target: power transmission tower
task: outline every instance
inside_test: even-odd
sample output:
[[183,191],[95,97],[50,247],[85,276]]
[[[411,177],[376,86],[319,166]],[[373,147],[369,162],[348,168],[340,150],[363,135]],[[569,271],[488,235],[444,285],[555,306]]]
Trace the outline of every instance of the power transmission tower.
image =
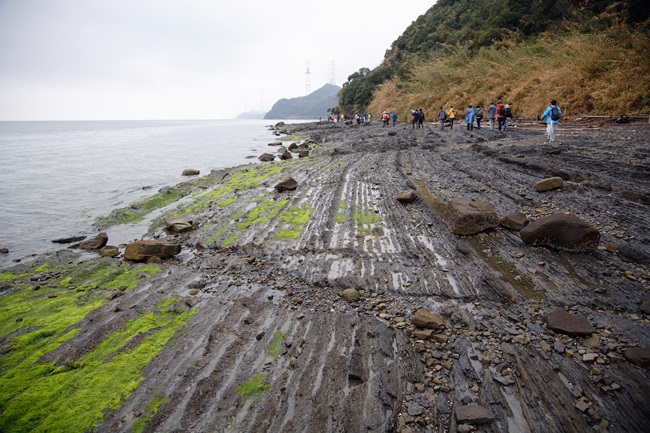
[[336,85],[335,68],[334,60],[330,62],[329,72],[328,77],[329,75],[329,81],[328,79],[329,84],[334,85]]
[[306,64],[306,69],[305,76],[306,74],[305,90],[305,94],[308,95],[311,93],[310,77],[311,73],[309,65],[309,61],[307,61]]

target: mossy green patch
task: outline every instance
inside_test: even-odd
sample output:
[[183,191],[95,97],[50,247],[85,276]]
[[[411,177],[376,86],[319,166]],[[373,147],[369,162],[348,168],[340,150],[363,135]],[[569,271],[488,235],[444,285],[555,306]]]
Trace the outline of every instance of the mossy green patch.
[[357,231],[363,233],[367,233],[372,231],[373,229],[381,227],[382,220],[380,215],[374,212],[370,211],[359,211],[355,212],[353,217],[357,224]]
[[337,212],[336,218],[336,222],[338,223],[342,223],[346,221],[346,216],[344,212]]
[[80,331],[79,324],[89,312],[109,302],[106,293],[117,288],[125,290],[133,289],[143,278],[161,271],[157,266],[139,265],[108,266],[106,261],[99,259],[59,268],[48,266],[35,269],[39,271],[53,271],[50,279],[37,290],[23,288],[23,283],[13,280],[14,289],[0,298],[0,337],[9,343],[8,350],[0,359],[0,432],[48,432],[52,431],[83,432],[91,430],[102,421],[106,410],[118,408],[142,380],[141,371],[179,329],[184,326],[194,313],[165,309],[177,299],[164,300],[155,311],[151,311],[127,323],[124,328],[112,334],[84,356],[61,365],[47,359],[47,355],[75,336]]
[[339,209],[346,209],[347,207],[347,203],[344,201],[340,201],[339,205]]
[[228,247],[232,245],[238,239],[239,235],[240,234],[231,234],[223,243],[223,247]]
[[278,213],[288,202],[288,200],[281,200],[279,201],[269,200],[262,203],[258,206],[254,208],[247,214],[246,219],[238,224],[239,230],[243,231],[253,225],[266,223],[275,217]]
[[[0,378],[1,385],[18,384],[18,387],[0,386],[5,410],[0,416],[0,430],[8,432],[47,432],[51,431],[84,432],[97,426],[104,419],[104,410],[116,410],[139,385],[144,378],[140,375],[144,368],[162,349],[175,332],[185,325],[194,312],[152,311],[127,323],[124,329],[114,333],[91,352],[72,365],[56,367],[54,362],[40,364],[34,357],[26,360]],[[36,378],[32,375],[36,369],[40,373]],[[6,394],[13,394],[8,400]],[[20,388],[22,392],[16,392],[16,388]]]
[[280,163],[260,165],[232,173],[226,177],[218,173],[213,173],[195,181],[187,182],[166,189],[153,196],[137,202],[127,207],[113,211],[109,216],[97,219],[94,225],[102,227],[108,227],[118,224],[139,222],[143,220],[145,216],[154,210],[164,208],[191,194],[193,198],[185,205],[179,207],[173,214],[179,216],[201,212],[214,203],[219,203],[223,198],[233,194],[238,191],[256,188],[263,182],[270,177],[293,165],[296,161],[285,161]]
[[238,200],[238,197],[237,196],[233,196],[217,203],[218,205],[222,207],[226,207],[234,203]]
[[270,389],[270,385],[266,381],[266,377],[264,373],[259,373],[254,376],[244,383],[237,387],[236,392],[241,396],[247,398],[256,398],[268,391]]
[[226,225],[220,227],[211,235],[210,235],[206,241],[206,245],[210,245],[213,243],[227,232],[229,227]]
[[145,411],[134,423],[132,429],[132,433],[141,433],[144,429],[148,423],[158,411],[160,407],[164,405],[168,400],[168,396],[159,396],[155,398],[146,406]]
[[284,340],[285,333],[279,331],[275,331],[273,339],[269,343],[267,349],[269,354],[273,357],[277,356],[281,351]]
[[289,210],[285,211],[280,214],[280,219],[289,226],[284,228],[283,228],[278,231],[275,237],[276,240],[285,240],[298,239],[305,226],[310,219],[312,211],[311,207],[307,203],[303,207],[292,206]]
[[279,141],[288,141],[297,142],[301,141],[301,136],[291,135],[289,136],[284,136],[279,138]]

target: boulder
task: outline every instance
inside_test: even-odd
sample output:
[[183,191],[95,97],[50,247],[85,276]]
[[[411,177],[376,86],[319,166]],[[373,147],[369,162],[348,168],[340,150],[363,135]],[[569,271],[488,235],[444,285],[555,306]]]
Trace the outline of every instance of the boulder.
[[186,217],[177,217],[167,216],[163,218],[167,228],[172,231],[177,233],[181,233],[192,230],[194,227],[194,222]]
[[435,329],[433,330],[441,329],[445,329],[445,323],[444,319],[440,316],[432,312],[425,307],[422,307],[416,311],[412,322],[414,325],[422,328]]
[[107,244],[108,240],[108,235],[103,232],[92,238],[86,240],[80,243],[79,246],[80,249],[90,251],[95,250],[99,250]]
[[459,424],[464,423],[474,424],[478,424],[489,423],[495,419],[495,415],[488,409],[484,407],[477,404],[468,404],[470,405],[461,406],[456,409],[456,417]]
[[306,150],[302,150],[298,152],[299,158],[304,158],[309,156],[309,151]]
[[562,308],[557,308],[546,315],[545,320],[548,328],[558,332],[573,336],[587,336],[593,334],[596,330],[585,317],[574,315],[566,311]]
[[589,224],[570,214],[554,214],[535,221],[529,224],[520,231],[520,236],[525,245],[540,245],[564,251],[577,253],[592,251],[597,249],[600,238],[600,232]]
[[192,176],[199,175],[200,173],[200,171],[195,169],[186,169],[182,171],[182,176]]
[[541,192],[562,188],[564,180],[560,177],[552,177],[537,181],[534,186],[536,191]]
[[514,212],[504,216],[500,221],[500,225],[505,228],[511,230],[519,231],[529,223],[529,219],[524,213],[520,212]]
[[263,162],[267,162],[272,161],[275,159],[275,156],[271,154],[267,153],[262,153],[264,154],[260,155],[258,159]]
[[341,297],[342,297],[348,302],[353,302],[357,301],[360,297],[360,295],[359,291],[353,288],[349,288],[344,290],[341,292]]
[[117,246],[105,245],[100,251],[100,255],[104,257],[115,257],[119,255],[120,251],[118,247]]
[[405,203],[409,203],[413,202],[416,198],[416,196],[415,191],[411,190],[407,190],[405,191],[401,191],[398,193],[396,198],[398,202]]
[[295,190],[297,188],[298,184],[293,178],[290,178],[276,185],[275,188],[277,191],[282,192],[291,190]]
[[169,258],[181,252],[181,245],[175,242],[155,240],[142,240],[130,243],[127,245],[124,253],[124,259],[132,261],[149,261],[150,258]]
[[638,366],[643,367],[650,367],[650,349],[638,347],[629,347],[624,353],[624,357],[631,363]]
[[286,147],[282,146],[277,149],[277,153],[282,154],[288,151]]
[[271,142],[273,143],[268,143],[268,146],[281,146],[282,144],[282,142]]
[[468,197],[457,197],[450,200],[444,219],[451,232],[458,235],[470,235],[475,234],[487,229],[496,227],[499,223],[499,219],[494,208],[489,204],[481,200],[475,199]]
[[280,155],[280,159],[283,160],[288,160],[293,158],[293,155],[288,150]]
[[298,149],[298,143],[297,145],[294,141],[294,143],[292,143],[288,146],[288,150],[291,151],[299,150]]
[[305,143],[300,143],[302,144],[298,145],[298,150],[309,150],[309,144]]

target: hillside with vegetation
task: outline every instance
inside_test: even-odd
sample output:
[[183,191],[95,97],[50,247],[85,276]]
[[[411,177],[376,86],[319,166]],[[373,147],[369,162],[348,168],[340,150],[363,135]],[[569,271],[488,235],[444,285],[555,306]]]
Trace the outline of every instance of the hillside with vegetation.
[[363,68],[349,77],[339,96],[339,109],[344,112],[367,111],[371,113],[396,110],[406,120],[410,109],[423,108],[430,119],[440,106],[487,105],[498,98],[512,105],[515,116],[534,118],[540,115],[552,97],[558,100],[568,118],[588,115],[648,114],[650,109],[650,3],[642,0],[615,1],[589,0],[511,0],[500,2],[486,2],[478,0],[440,0],[411,24],[386,53],[383,63],[374,70]]

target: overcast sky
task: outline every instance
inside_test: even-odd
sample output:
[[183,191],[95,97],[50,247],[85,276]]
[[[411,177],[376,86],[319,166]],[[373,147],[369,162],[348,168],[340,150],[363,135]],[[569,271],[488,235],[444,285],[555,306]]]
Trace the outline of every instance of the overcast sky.
[[363,67],[373,68],[380,64],[387,49],[409,24],[433,5],[434,0],[413,0],[405,4],[391,0],[317,2],[301,0],[250,1],[233,0],[0,0],[0,120],[169,119],[214,119],[233,118],[243,111],[268,110],[279,99],[305,95],[308,61],[310,89],[315,91],[333,78],[339,87],[349,75]]

